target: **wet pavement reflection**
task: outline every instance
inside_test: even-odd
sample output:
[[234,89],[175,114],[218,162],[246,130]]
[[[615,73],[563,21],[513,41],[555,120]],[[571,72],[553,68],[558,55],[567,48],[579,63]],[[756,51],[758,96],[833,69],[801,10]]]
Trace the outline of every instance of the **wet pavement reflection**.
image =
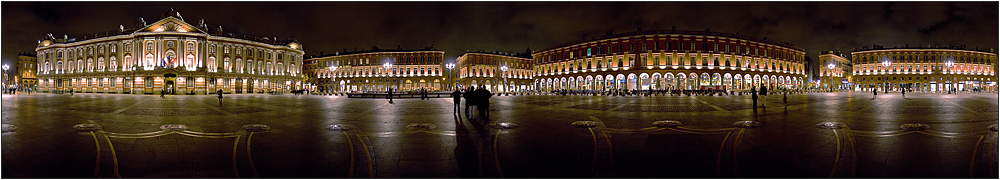
[[867,93],[820,93],[788,95],[788,105],[772,98],[765,108],[753,108],[748,96],[537,96],[493,96],[489,119],[471,120],[453,112],[451,99],[397,99],[393,104],[383,99],[357,99],[340,96],[232,95],[221,103],[213,96],[144,96],[101,94],[80,94],[72,95],[36,93],[2,96],[3,178],[998,178],[997,134],[998,94],[910,94],[906,98],[890,93],[873,100]]

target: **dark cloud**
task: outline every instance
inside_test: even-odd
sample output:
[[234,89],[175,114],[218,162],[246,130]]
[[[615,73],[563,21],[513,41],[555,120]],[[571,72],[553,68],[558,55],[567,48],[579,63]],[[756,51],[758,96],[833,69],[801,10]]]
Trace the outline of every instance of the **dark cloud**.
[[962,45],[996,50],[998,42],[998,2],[2,2],[2,57],[8,65],[15,60],[17,52],[33,52],[37,42],[48,33],[58,36],[78,37],[117,29],[119,25],[132,26],[142,17],[148,22],[157,21],[161,14],[173,8],[181,13],[187,22],[195,24],[202,18],[213,29],[222,26],[225,31],[252,35],[285,38],[293,37],[303,43],[308,55],[356,49],[366,50],[373,46],[389,49],[399,46],[410,49],[433,46],[446,51],[446,57],[454,58],[469,50],[523,52],[527,47],[536,50],[559,44],[601,35],[635,30],[640,26],[645,30],[665,29],[702,30],[740,34],[789,43],[807,50],[808,55],[815,57],[822,51],[832,50],[847,53],[855,48],[877,44],[888,47],[899,46],[933,45],[937,46]]

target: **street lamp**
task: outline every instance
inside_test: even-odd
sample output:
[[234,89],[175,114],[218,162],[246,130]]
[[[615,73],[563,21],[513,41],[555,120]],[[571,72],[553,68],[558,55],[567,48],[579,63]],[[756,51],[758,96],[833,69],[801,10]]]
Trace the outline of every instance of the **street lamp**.
[[[883,73],[884,75],[884,82],[887,82],[888,78],[887,79],[887,75],[889,71],[888,67],[892,64],[891,63],[887,58],[882,64],[885,68]],[[884,83],[883,85],[884,93],[887,93],[888,91],[888,89],[887,84]]]
[[3,83],[1,84],[2,86],[5,93],[7,89],[7,82],[8,74],[6,72],[9,68],[10,67],[6,64],[4,64],[2,65],[3,73]]
[[834,74],[833,70],[835,67],[836,66],[832,63],[827,66],[830,71],[829,70],[828,77],[831,79],[828,82],[829,85],[831,90],[832,91],[834,87],[833,82],[834,78],[833,74]]
[[455,64],[451,63],[446,64],[446,66],[448,70],[448,78],[450,82],[449,83],[449,90],[454,85],[454,81],[453,81],[451,73],[452,73],[452,70],[455,66]]
[[508,68],[506,65],[504,65],[500,67],[501,72],[502,70],[502,74],[501,76],[503,77],[504,81],[502,86],[505,93],[507,92],[509,87],[507,87],[507,76],[505,72],[509,69]]
[[332,66],[329,67],[330,71],[330,84],[329,88],[328,88],[331,93],[337,91],[333,91],[333,87],[339,84],[335,83],[337,82],[337,77],[335,72],[337,71],[337,66],[330,65]]
[[383,66],[386,70],[386,84],[387,92],[388,92],[390,88],[389,81],[389,74],[390,70],[393,65],[391,63],[387,62],[383,64]]
[[949,76],[948,76],[949,78],[947,82],[949,83],[949,86],[947,90],[948,94],[951,94],[952,90],[953,89],[955,84],[952,80],[952,78],[951,73],[952,75],[951,67],[954,66],[954,62],[949,58],[949,59],[946,63],[945,61],[945,66],[948,67],[948,72],[947,72]]

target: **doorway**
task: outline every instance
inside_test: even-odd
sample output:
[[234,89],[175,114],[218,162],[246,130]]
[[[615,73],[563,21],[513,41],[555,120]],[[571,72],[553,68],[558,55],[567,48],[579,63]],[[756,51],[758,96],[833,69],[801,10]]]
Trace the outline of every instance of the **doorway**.
[[175,94],[176,74],[165,74],[164,77],[164,87],[163,91],[165,91],[165,95],[166,94],[174,95]]

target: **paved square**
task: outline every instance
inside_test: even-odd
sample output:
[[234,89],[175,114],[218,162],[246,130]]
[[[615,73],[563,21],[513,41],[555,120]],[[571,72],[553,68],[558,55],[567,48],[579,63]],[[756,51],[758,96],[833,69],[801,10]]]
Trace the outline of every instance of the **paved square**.
[[[998,178],[997,146],[998,94],[935,94],[909,93],[905,99],[897,93],[881,94],[874,100],[869,93],[827,93],[789,94],[787,110],[780,94],[767,96],[766,108],[752,109],[749,96],[682,96],[630,97],[529,95],[525,96],[493,96],[489,121],[470,121],[452,114],[452,99],[396,99],[393,105],[382,99],[360,99],[335,96],[255,95],[227,95],[221,103],[213,95],[165,96],[33,93],[3,96],[2,178],[352,178],[778,178]],[[739,125],[760,125],[755,127],[733,126],[739,121],[754,121]]]

